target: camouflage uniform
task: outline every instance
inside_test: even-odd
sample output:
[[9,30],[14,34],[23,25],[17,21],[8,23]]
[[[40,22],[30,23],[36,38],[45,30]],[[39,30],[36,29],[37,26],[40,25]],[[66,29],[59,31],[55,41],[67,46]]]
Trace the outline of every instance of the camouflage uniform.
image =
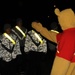
[[1,59],[2,52],[1,48],[1,44],[2,34],[0,32],[0,57]]
[[[18,37],[20,45],[20,49],[23,54],[24,49],[25,39],[25,38],[19,30],[18,30],[14,27],[12,30],[13,34],[14,34]],[[27,29],[23,27],[21,28],[20,29],[24,32],[25,36],[27,33]]]
[[[0,49],[1,51],[0,52],[1,57],[4,61],[8,62],[11,61],[12,59],[15,59],[17,55],[20,55],[22,53],[20,52],[20,45],[19,45],[19,41],[17,38],[14,34],[10,34],[10,37],[12,37],[13,40],[15,40],[16,43],[14,46],[13,43],[7,38],[4,35],[2,35],[2,39],[1,39],[1,46],[0,46]],[[9,49],[9,51],[8,50],[6,50],[6,48]],[[12,48],[13,48],[13,51]],[[6,46],[4,47],[4,46]],[[5,48],[5,47],[7,47]],[[14,47],[14,48],[13,48]],[[11,50],[12,50],[12,51]]]
[[43,42],[44,43],[40,43],[38,39],[34,34],[36,33],[34,30],[34,33],[32,29],[31,31],[29,31],[27,35],[25,40],[25,44],[24,51],[27,52],[31,51],[42,52],[47,53],[47,43],[45,39],[39,34],[38,34],[42,40]]
[[[40,75],[42,71],[41,66],[42,64],[41,63],[45,60],[47,51],[47,40],[43,38],[45,37],[43,37],[38,33],[32,30],[30,30],[27,34],[25,41],[24,53],[25,51],[28,55],[28,59],[27,68],[27,75],[34,75],[35,74]],[[40,42],[36,36],[35,34],[39,35],[39,36],[43,42]]]

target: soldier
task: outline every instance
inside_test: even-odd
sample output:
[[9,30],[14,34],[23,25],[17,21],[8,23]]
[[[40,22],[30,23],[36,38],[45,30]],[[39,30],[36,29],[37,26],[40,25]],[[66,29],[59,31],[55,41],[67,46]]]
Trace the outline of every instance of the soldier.
[[[17,36],[14,35],[11,30],[11,25],[9,24],[5,24],[4,27],[4,34],[3,32],[1,42],[0,51],[1,49],[0,54],[2,59],[1,62],[1,71],[2,75],[6,75],[4,74],[9,75],[13,74],[14,75],[13,73],[15,72],[14,69],[16,69],[15,63],[14,60],[18,57],[16,56],[21,55],[20,46],[19,45],[19,41],[17,37]],[[13,62],[14,62],[14,63],[13,64]]]
[[11,25],[9,24],[5,24],[4,27],[4,33],[2,35],[1,43],[2,55],[2,59],[7,62],[11,61],[12,59],[17,58],[15,57],[19,54],[21,54],[19,45],[19,41],[17,37],[17,36],[14,35],[11,31]]
[[27,30],[24,26],[23,28],[23,22],[21,18],[18,18],[16,22],[16,25],[13,29],[12,27],[12,32],[18,37],[20,45],[20,50],[22,54],[23,55],[18,56],[17,61],[19,65],[20,66],[17,66],[20,72],[21,71],[24,69],[25,71],[25,67],[24,66],[26,62],[26,53],[24,51],[25,37],[26,39]]
[[30,30],[27,34],[25,41],[25,45],[24,50],[27,54],[28,52],[29,57],[28,55],[29,60],[28,58],[29,62],[26,64],[28,64],[27,71],[28,69],[27,74],[27,75],[31,74],[32,75],[41,75],[41,74],[43,70],[42,65],[43,67],[42,63],[44,63],[45,58],[47,51],[47,40],[38,33],[36,31],[32,30]]
[[20,48],[21,52],[24,53],[24,47],[25,39],[27,31],[27,30],[24,26],[23,28],[23,23],[21,18],[18,18],[16,22],[16,26],[12,29],[12,32],[19,38]]
[[39,34],[35,31],[34,30],[30,30],[27,35],[25,42],[24,52],[25,51],[26,52],[33,51],[38,52],[42,52],[47,53],[47,43],[46,39],[45,39]]

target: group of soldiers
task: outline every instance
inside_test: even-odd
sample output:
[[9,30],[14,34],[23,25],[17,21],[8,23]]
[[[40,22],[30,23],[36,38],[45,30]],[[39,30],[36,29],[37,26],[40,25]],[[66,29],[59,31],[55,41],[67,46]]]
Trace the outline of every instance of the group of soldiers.
[[0,59],[8,63],[9,62],[10,62],[15,59],[18,57],[16,56],[24,55],[26,53],[31,52],[29,51],[40,52],[47,53],[47,40],[45,39],[38,33],[34,30],[29,30],[28,32],[27,28],[23,27],[22,23],[23,23],[21,18],[17,19],[17,21],[15,27],[12,28],[10,24],[5,24],[4,27],[4,31],[0,36],[1,37],[0,40]]
[[11,61],[11,60],[16,58],[18,54],[19,55],[20,55],[24,52],[34,51],[41,52],[45,52],[46,54],[47,50],[47,44],[45,39],[43,39],[41,35],[37,33],[35,33],[37,32],[33,30],[27,31],[27,29],[22,26],[22,19],[18,19],[17,22],[16,26],[13,28],[12,29],[10,24],[5,24],[4,27],[4,33],[2,34],[2,38],[0,40],[0,58],[1,58],[7,62]]

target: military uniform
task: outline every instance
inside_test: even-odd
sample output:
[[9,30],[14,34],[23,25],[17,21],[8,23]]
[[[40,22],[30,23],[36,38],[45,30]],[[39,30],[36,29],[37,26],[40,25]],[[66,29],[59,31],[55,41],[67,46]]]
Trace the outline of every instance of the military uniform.
[[1,49],[0,54],[2,59],[7,62],[11,61],[11,60],[16,58],[16,56],[21,54],[19,43],[19,41],[17,37],[13,34],[11,33],[9,36],[16,42],[15,45],[4,35],[2,35],[1,43],[0,46],[1,44],[0,51]]
[[13,33],[18,37],[20,45],[20,49],[22,53],[23,53],[25,41],[26,33],[27,33],[27,29],[23,27],[21,28],[20,28],[25,35],[25,37],[16,27],[16,25],[12,30]]
[[[47,42],[41,35],[37,33],[33,30],[32,30],[28,32],[25,40],[25,44],[24,51],[27,52],[31,51],[40,52],[47,53]],[[37,34],[38,36],[39,37],[36,36]],[[37,38],[40,37],[40,39]]]
[[34,74],[38,75],[41,75],[42,69],[43,71],[42,66],[42,62],[43,64],[46,57],[47,49],[47,43],[46,39],[43,38],[40,34],[33,30],[30,30],[27,34],[25,41],[24,53],[25,51],[28,55],[27,69],[27,75],[36,75]]
[[18,62],[16,66],[17,66],[17,69],[19,72],[25,70],[26,66],[26,53],[24,51],[25,37],[26,39],[27,29],[23,27],[20,28],[17,24],[12,30],[13,34],[16,34],[14,35],[18,37],[20,46],[19,45],[20,49],[20,50],[22,54],[18,56],[16,62]]

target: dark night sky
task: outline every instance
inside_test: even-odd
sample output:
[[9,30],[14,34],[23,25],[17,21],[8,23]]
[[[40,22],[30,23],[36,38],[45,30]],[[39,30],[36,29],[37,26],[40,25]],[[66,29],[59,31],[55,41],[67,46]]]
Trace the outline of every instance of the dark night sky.
[[56,7],[60,8],[60,10],[71,7],[71,8],[75,10],[73,7],[74,7],[74,0],[44,0],[46,1],[42,0],[41,1],[39,0],[34,0],[36,1],[30,0],[32,1],[28,0],[17,0],[19,1],[15,0],[9,0],[11,1],[7,0],[5,1],[3,0],[1,1],[0,2],[0,24],[3,25],[5,23],[11,23],[15,22],[16,18],[21,17],[25,23],[26,26],[30,26],[31,22],[35,20],[37,20],[41,21],[47,28],[49,24],[54,21],[58,21],[56,19],[56,17],[54,13],[54,5],[56,5]]
[[74,0],[47,0],[43,1],[45,0],[41,1],[37,0],[33,1],[33,0],[32,1],[28,0],[17,0],[19,1],[13,0],[9,0],[11,1],[7,0],[3,1],[4,0],[0,1],[0,12],[2,16],[2,18],[4,14],[4,17],[11,16],[11,18],[13,14],[14,15],[13,18],[16,14],[16,16],[20,15],[21,16],[32,16],[30,17],[34,16],[32,17],[36,16],[40,17],[38,16],[51,15],[53,14],[54,6],[55,5],[61,9],[69,7],[73,7],[74,4],[73,3]]

